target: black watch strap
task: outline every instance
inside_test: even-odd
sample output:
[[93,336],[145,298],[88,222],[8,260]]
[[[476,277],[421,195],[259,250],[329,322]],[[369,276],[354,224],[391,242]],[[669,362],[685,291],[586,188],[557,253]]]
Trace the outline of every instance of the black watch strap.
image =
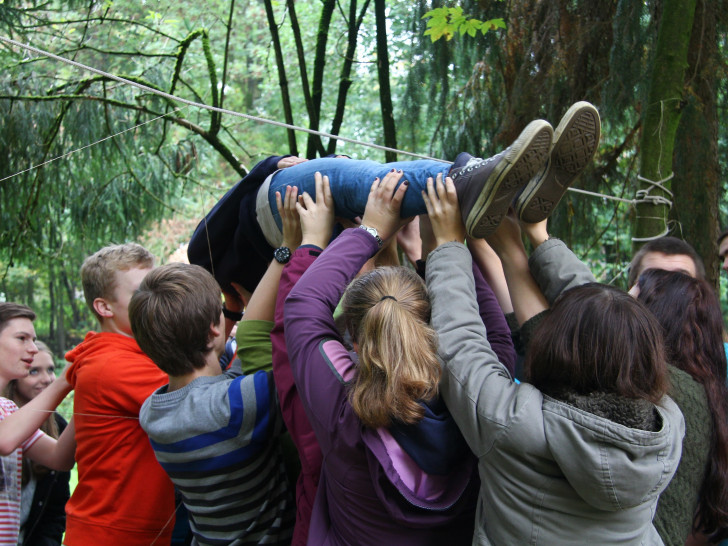
[[231,320],[236,322],[241,320],[243,316],[243,312],[239,311],[234,311],[227,309],[223,304],[222,310],[224,317]]

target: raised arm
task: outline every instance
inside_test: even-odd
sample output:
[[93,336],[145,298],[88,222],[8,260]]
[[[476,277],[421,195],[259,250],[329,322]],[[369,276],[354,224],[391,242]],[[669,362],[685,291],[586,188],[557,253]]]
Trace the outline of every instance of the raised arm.
[[437,181],[437,193],[430,183],[426,202],[438,246],[428,257],[426,278],[432,299],[432,323],[439,336],[439,348],[444,367],[441,389],[442,396],[475,456],[482,456],[490,449],[498,429],[507,426],[517,409],[520,390],[496,356],[487,340],[485,328],[479,314],[472,271],[472,260],[468,249],[460,242],[465,236],[454,186],[448,177],[444,186],[441,181]]
[[[0,423],[0,455],[9,455],[36,432],[42,424],[72,389],[66,378],[67,366],[61,375],[36,397],[12,414],[5,417]],[[46,437],[50,442],[55,442],[53,438]],[[59,470],[66,470],[64,467]]]
[[285,340],[284,325],[284,302],[294,285],[327,245],[333,228],[333,204],[327,178],[317,173],[316,182],[317,193],[315,202],[309,202],[309,206],[305,210],[305,222],[301,228],[303,232],[302,245],[294,250],[290,261],[283,269],[277,295],[275,311],[275,324],[271,333],[273,372],[277,389],[282,415],[292,439],[298,450],[303,472],[316,476],[320,473],[322,454],[294,381]]
[[546,220],[536,224],[523,224],[523,231],[529,239],[534,250],[529,258],[528,263],[532,274],[549,304],[553,303],[560,294],[571,288],[596,281],[588,267],[576,257],[570,249],[561,241],[557,239],[549,239],[546,228]]
[[[346,287],[363,266],[381,247],[376,237],[364,229],[354,228],[344,231],[314,262],[295,285],[285,303],[284,318],[285,337],[291,365],[297,388],[312,425],[325,453],[328,433],[334,431],[343,405],[347,404],[346,377],[354,372],[354,365],[342,343],[333,318],[333,313]],[[393,236],[401,224],[399,207],[407,186],[402,183],[395,193],[394,189],[402,173],[390,173],[383,181],[375,180],[370,195],[371,207],[368,203],[362,224],[377,230],[380,238],[386,240]],[[307,220],[311,217],[309,209],[313,204],[311,198],[304,194],[304,202],[298,204],[305,238]]]

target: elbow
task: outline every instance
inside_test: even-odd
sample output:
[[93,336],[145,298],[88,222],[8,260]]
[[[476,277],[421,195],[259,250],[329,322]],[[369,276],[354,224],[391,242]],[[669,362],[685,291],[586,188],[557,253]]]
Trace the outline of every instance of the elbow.
[[69,472],[75,465],[75,459],[71,459],[69,460],[61,460],[55,461],[49,466],[54,470],[64,472]]
[[63,464],[59,465],[61,467],[56,469],[56,470],[66,472],[70,472],[75,465],[75,460],[71,460],[70,462],[64,462]]
[[0,456],[7,456],[13,453],[19,446],[20,442],[14,443],[12,439],[9,434],[0,435]]

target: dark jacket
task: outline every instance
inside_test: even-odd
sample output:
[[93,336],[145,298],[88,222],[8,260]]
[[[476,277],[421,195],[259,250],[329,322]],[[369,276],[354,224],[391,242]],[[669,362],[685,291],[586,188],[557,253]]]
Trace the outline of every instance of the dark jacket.
[[[33,499],[33,503],[27,521],[23,527],[24,533],[23,546],[60,546],[66,525],[65,505],[70,496],[69,484],[70,472],[61,472],[52,470],[47,474],[37,481]],[[60,414],[54,413],[59,433],[66,428],[67,422]]]
[[278,170],[278,163],[284,156],[271,156],[256,164],[247,175],[228,191],[197,226],[188,246],[188,257],[191,264],[200,265],[212,273],[224,291],[235,293],[230,283],[237,282],[252,292],[260,279],[264,274],[273,255],[273,249],[267,242],[257,222],[255,210],[255,203],[258,190],[267,177]]

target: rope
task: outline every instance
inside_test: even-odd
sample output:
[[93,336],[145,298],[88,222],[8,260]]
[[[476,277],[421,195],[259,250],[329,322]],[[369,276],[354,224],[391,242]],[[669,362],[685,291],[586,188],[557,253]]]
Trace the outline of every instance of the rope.
[[[654,206],[663,205],[667,207],[668,211],[672,208],[673,202],[668,198],[663,195],[651,195],[652,190],[657,189],[669,195],[670,198],[674,197],[674,193],[663,185],[674,178],[674,172],[665,178],[658,181],[654,181],[640,175],[637,177],[639,181],[649,184],[649,188],[638,190],[634,202],[635,206],[642,203],[646,203]],[[666,217],[648,217],[637,215],[636,219],[660,220],[664,222],[665,226],[664,230],[658,235],[647,237],[632,237],[632,242],[648,242],[659,239],[667,235],[670,231]]]
[[[0,36],[0,41],[93,73],[131,86],[167,99],[187,105],[256,122],[302,132],[388,152],[449,164],[453,162],[425,155],[393,148],[329,133],[242,113],[197,102],[182,98],[89,66],[73,60],[62,57],[36,47],[16,41],[4,36]],[[661,196],[652,196],[648,194],[652,188],[637,191],[637,198],[632,200],[570,187],[568,191],[620,202],[632,205],[643,202],[650,202],[654,204],[667,204],[671,207],[673,202]],[[177,112],[182,109],[178,109],[153,119],[47,161],[1,179],[0,182],[60,159],[148,123]],[[671,179],[672,175],[661,182],[655,182],[639,177],[639,179],[651,183],[654,187],[658,187],[672,196],[670,190],[659,185]]]
[[570,187],[568,190],[573,192],[606,199],[626,203],[632,205],[635,203],[635,200],[627,199],[619,197],[607,195],[580,189]]
[[409,152],[328,133],[241,113],[226,109],[212,106],[182,98],[118,76],[114,75],[69,59],[54,54],[30,45],[22,43],[0,35],[0,41],[7,43],[50,58],[102,76],[137,88],[173,101],[223,114],[230,115],[261,123],[265,123],[284,128],[299,131],[376,149],[405,155],[447,163],[451,162],[421,154]]
[[34,165],[14,174],[5,177],[0,180],[2,182],[48,164],[57,160],[65,158],[79,151],[86,149],[127,132],[134,130],[142,126],[155,121],[171,114],[174,114],[188,107],[185,106],[152,119],[123,130],[92,143],[53,158],[37,165]]

